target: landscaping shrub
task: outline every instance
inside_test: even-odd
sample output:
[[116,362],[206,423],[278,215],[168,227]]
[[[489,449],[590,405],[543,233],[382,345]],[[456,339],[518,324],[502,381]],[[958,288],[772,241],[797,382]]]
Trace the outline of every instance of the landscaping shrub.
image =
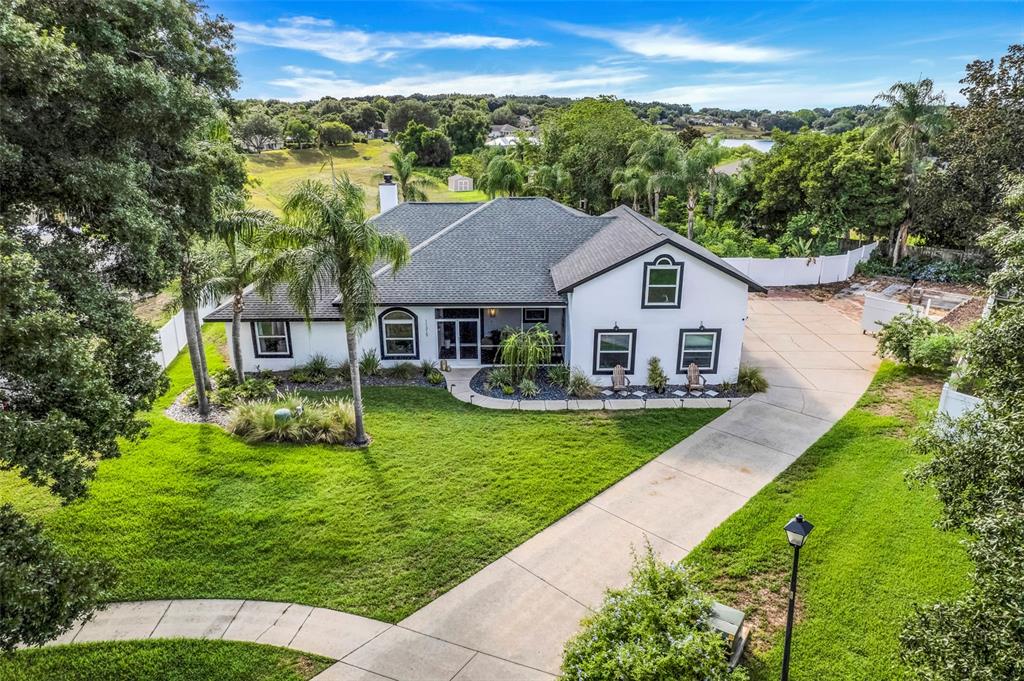
[[527,398],[534,398],[539,394],[540,389],[536,382],[525,377],[519,384],[518,388],[521,395]]
[[445,382],[445,376],[439,371],[435,370],[426,376],[428,382],[432,385],[439,385]]
[[485,387],[489,389],[497,388],[502,389],[506,387],[513,387],[516,383],[514,372],[510,367],[504,366],[499,366],[491,369],[485,381]]
[[235,373],[233,369],[226,367],[211,371],[211,378],[217,388],[220,388],[237,385],[237,381]]
[[761,368],[747,365],[741,365],[738,374],[736,385],[739,392],[744,395],[750,395],[767,390],[769,386],[767,380],[764,376]]
[[932,259],[919,256],[912,256],[905,258],[893,268],[889,259],[876,251],[871,258],[858,264],[856,272],[864,276],[892,276],[916,280],[960,284],[983,284],[991,270],[989,266],[979,265],[972,262],[948,262],[941,259]]
[[938,333],[932,335],[914,339],[911,344],[910,355],[910,365],[934,371],[949,371],[954,365],[959,344],[959,337],[951,333]]
[[381,369],[381,361],[375,350],[365,350],[362,354],[359,363],[359,369],[362,376],[373,376],[379,374]]
[[290,378],[293,382],[300,383],[309,383],[318,384],[323,383],[329,380],[331,376],[331,368],[327,357],[321,354],[317,354],[312,356],[306,364],[291,373]]
[[662,368],[658,357],[651,357],[648,362],[648,373],[647,384],[658,393],[663,393],[668,385],[669,380]]
[[337,369],[339,378],[343,380],[350,381],[351,377],[351,363],[347,359],[340,362]]
[[561,364],[550,367],[547,371],[548,380],[554,385],[558,386],[564,389],[568,388],[571,372],[570,368],[566,365]]
[[429,378],[431,374],[437,371],[437,362],[427,359],[423,359],[420,364],[420,369],[424,378]]
[[550,363],[554,348],[554,337],[543,324],[538,324],[528,329],[521,330],[505,327],[499,349],[499,361],[512,371],[512,384],[516,384],[525,378],[534,379],[538,366]]
[[421,374],[421,368],[411,362],[401,362],[383,370],[384,375],[394,379],[403,380],[412,380]]
[[[250,443],[267,442],[284,442],[340,444],[350,442],[354,435],[355,418],[354,409],[350,401],[343,398],[308,404],[296,393],[291,393],[280,400],[242,403],[233,409],[229,415],[228,430]],[[275,418],[275,411],[286,407],[293,413],[291,418],[281,422]]]
[[587,399],[595,397],[598,393],[598,388],[590,379],[587,374],[577,367],[575,367],[571,370],[568,387],[568,393],[572,396],[581,399]]
[[694,681],[739,680],[748,678],[743,669],[728,671],[726,644],[721,635],[708,626],[713,601],[696,587],[680,564],[666,565],[656,559],[649,545],[645,554],[637,558],[631,571],[632,583],[624,589],[608,590],[599,610],[584,620],[582,630],[566,644],[562,666],[565,678],[595,681],[620,681],[624,679],[651,681]]
[[265,378],[251,377],[246,379],[240,384],[231,384],[219,387],[211,393],[211,403],[227,408],[243,402],[266,400],[272,398],[276,391],[274,382]]
[[511,385],[501,385],[500,388],[502,393],[506,395],[513,395],[515,392],[515,388]]
[[884,357],[888,356],[906,364],[911,364],[911,348],[915,339],[920,339],[942,332],[938,324],[926,317],[922,317],[907,311],[896,316],[881,328],[878,334],[878,354]]

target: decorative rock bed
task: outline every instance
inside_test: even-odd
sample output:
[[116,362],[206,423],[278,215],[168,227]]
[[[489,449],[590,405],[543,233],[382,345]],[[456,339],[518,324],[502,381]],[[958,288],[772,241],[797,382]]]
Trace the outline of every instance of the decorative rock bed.
[[[734,389],[722,390],[720,386],[709,385],[704,392],[688,391],[685,386],[670,384],[660,394],[648,385],[629,385],[626,391],[617,393],[609,387],[599,386],[598,391],[591,399],[604,400],[634,400],[638,401],[660,399],[674,399],[739,398],[744,396]],[[535,397],[523,397],[518,389],[512,394],[506,394],[499,388],[486,388],[485,385],[490,369],[485,368],[478,371],[471,380],[470,385],[472,391],[480,395],[497,399],[527,402],[535,401],[576,399],[568,394],[565,388],[551,383],[544,368],[539,369],[534,381],[540,390]]]
[[[320,383],[298,383],[290,381],[287,376],[275,376],[277,389],[282,392],[295,390],[311,392],[329,392],[348,389],[352,386],[350,381],[335,377]],[[366,387],[391,387],[412,386],[445,389],[446,385],[444,381],[438,384],[431,384],[425,377],[419,376],[409,379],[403,379],[376,375],[374,376],[361,376],[361,386]]]

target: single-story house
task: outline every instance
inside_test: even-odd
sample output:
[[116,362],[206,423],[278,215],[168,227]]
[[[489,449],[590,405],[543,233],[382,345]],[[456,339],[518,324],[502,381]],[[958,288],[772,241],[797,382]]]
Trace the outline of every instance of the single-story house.
[[453,174],[447,178],[448,189],[453,192],[461,192],[472,191],[474,187],[474,183],[473,178],[458,174]]
[[[703,247],[623,205],[596,217],[545,198],[499,198],[483,203],[401,203],[372,218],[379,230],[404,234],[411,248],[411,262],[396,272],[383,265],[375,273],[378,302],[372,326],[359,337],[360,352],[376,352],[387,366],[396,362],[445,359],[453,366],[481,366],[495,363],[502,329],[544,324],[555,335],[556,360],[577,367],[606,386],[616,365],[622,365],[635,383],[646,382],[648,359],[657,356],[672,381],[680,382],[693,361],[711,383],[737,379],[749,291],[764,291],[763,287]],[[322,290],[307,322],[289,300],[283,283],[267,298],[247,292],[241,319],[245,369],[284,370],[299,366],[318,353],[337,363],[347,358],[344,322],[340,317],[337,291]],[[232,322],[230,302],[206,316],[206,321]]]

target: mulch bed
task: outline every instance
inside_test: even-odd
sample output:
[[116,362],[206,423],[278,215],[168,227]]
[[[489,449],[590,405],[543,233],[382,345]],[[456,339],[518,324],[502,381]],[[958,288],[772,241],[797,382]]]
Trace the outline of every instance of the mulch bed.
[[[694,395],[687,392],[683,385],[669,384],[663,393],[657,393],[649,386],[638,384],[629,386],[626,392],[616,393],[606,386],[599,386],[599,391],[593,399],[616,400],[671,399],[691,399],[703,397],[717,397],[732,398],[741,397],[740,393],[733,389],[722,391],[719,386],[709,385],[706,393],[702,395]],[[471,378],[470,387],[476,393],[498,399],[518,401],[543,400],[559,400],[574,399],[560,386],[552,384],[549,379],[545,368],[540,368],[534,381],[541,390],[534,398],[523,397],[518,390],[509,396],[497,388],[488,389],[484,386],[491,368],[482,368]],[[681,395],[673,394],[676,390],[686,394]]]

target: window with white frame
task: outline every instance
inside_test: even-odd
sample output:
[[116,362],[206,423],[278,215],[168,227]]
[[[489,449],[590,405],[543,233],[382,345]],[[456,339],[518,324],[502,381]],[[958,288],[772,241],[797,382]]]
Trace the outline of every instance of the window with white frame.
[[254,349],[256,357],[290,357],[292,353],[290,342],[290,330],[288,321],[258,321],[252,323]]
[[635,353],[636,329],[609,329],[595,331],[593,374],[611,374],[617,365],[621,365],[627,373],[632,373]]
[[680,330],[679,353],[679,374],[686,374],[691,363],[696,364],[701,371],[713,373],[717,370],[718,350],[721,333],[720,329],[699,329],[687,330]]
[[414,358],[418,356],[417,348],[416,319],[415,315],[405,309],[394,309],[382,313],[380,320],[381,342],[381,355],[383,359]]
[[549,318],[548,312],[548,308],[524,308],[523,310],[522,319],[524,323],[547,323]]
[[656,258],[653,262],[645,263],[644,272],[644,286],[642,307],[680,307],[680,301],[682,270],[682,263],[677,262],[667,255],[663,255]]

